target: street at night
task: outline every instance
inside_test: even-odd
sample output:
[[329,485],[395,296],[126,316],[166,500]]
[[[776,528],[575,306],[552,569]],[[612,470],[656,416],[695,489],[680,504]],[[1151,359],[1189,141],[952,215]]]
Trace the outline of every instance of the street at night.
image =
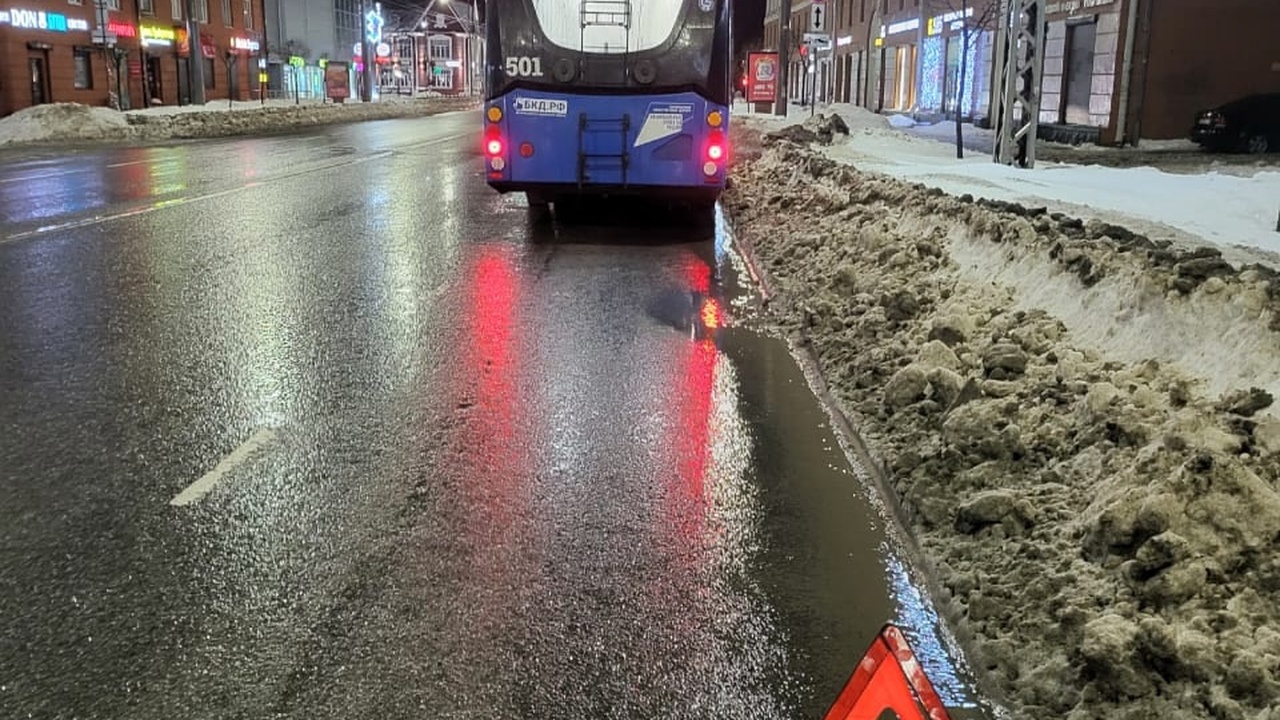
[[786,343],[739,326],[755,305],[722,219],[710,230],[680,222],[536,224],[519,194],[501,196],[485,185],[476,111],[424,118],[337,126],[297,135],[71,151],[13,150],[0,157],[0,611],[0,716],[20,718],[552,718],[816,718],[825,711],[884,622],[902,624],[948,706],[960,708],[973,700],[873,490],[850,466]]

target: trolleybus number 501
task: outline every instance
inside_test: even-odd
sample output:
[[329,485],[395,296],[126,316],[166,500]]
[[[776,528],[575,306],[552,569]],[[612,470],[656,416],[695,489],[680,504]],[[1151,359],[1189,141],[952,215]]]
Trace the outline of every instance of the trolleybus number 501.
[[521,56],[519,57],[507,57],[505,60],[505,66],[506,72],[509,76],[518,77],[542,77],[543,73],[541,65],[541,57],[536,57]]

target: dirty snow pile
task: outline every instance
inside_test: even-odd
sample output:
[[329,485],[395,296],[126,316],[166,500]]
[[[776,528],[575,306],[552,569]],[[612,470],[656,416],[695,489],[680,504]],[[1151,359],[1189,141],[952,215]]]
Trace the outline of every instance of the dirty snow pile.
[[36,106],[24,109],[0,119],[0,146],[24,143],[59,141],[127,139],[133,136],[125,116],[108,108],[89,106],[77,103],[61,103]]
[[84,140],[89,141],[145,141],[220,137],[281,132],[304,127],[370,120],[417,117],[474,107],[477,102],[471,98],[437,98],[412,99],[390,98],[375,103],[273,104],[256,107],[239,106],[233,111],[227,111],[227,105],[214,101],[198,109],[188,107],[182,112],[131,111],[124,112],[72,103],[49,104],[23,110],[0,120],[0,145]]
[[744,148],[724,204],[777,294],[769,318],[810,348],[904,512],[938,582],[939,602],[967,646],[990,694],[1020,719],[1193,718],[1280,720],[1280,491],[1280,424],[1272,398],[1280,391],[1280,275],[1263,265],[1234,266],[1212,248],[1187,251],[1113,225],[1002,202],[980,201],[853,169],[789,139],[769,139],[738,127],[737,147]]

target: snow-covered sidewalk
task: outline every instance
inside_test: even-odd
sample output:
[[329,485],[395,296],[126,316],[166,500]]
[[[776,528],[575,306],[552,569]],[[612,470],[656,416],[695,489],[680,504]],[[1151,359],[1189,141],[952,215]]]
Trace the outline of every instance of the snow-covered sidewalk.
[[[1031,170],[992,163],[989,156],[971,153],[963,160],[956,160],[953,142],[954,124],[940,123],[936,132],[921,133],[917,127],[910,133],[892,127],[888,118],[851,105],[835,105],[818,112],[837,112],[850,125],[851,133],[821,150],[830,158],[870,171],[938,188],[950,194],[1044,206],[1050,210],[1122,225],[1155,239],[1167,239],[1183,245],[1209,243],[1222,249],[1229,260],[1276,260],[1280,255],[1280,233],[1275,230],[1280,211],[1280,172],[1262,171],[1247,177],[1216,172],[1189,175],[1165,172],[1155,167],[1118,168],[1041,161]],[[809,119],[809,108],[793,108],[789,118],[739,112],[735,116],[748,126],[773,131]],[[1168,149],[1172,143],[1151,144],[1150,149]],[[965,127],[966,133],[990,133]]]

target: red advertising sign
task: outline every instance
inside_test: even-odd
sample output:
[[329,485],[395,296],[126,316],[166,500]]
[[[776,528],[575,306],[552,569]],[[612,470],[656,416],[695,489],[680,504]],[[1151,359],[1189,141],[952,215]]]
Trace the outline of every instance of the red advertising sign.
[[753,52],[748,54],[747,91],[747,102],[773,102],[776,96],[779,64],[777,52]]
[[324,68],[324,77],[327,97],[341,102],[350,96],[350,80],[348,63],[330,60]]

